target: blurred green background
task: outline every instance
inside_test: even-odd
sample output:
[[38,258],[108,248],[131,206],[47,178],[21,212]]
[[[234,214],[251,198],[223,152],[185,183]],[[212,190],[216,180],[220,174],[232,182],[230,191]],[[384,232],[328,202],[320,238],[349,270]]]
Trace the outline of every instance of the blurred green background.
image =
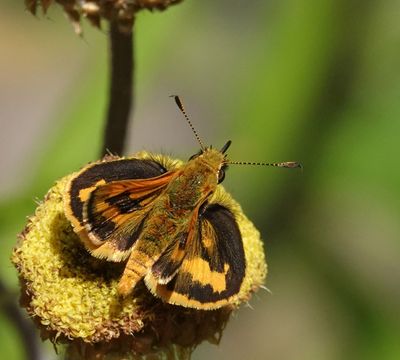
[[[304,166],[304,172],[262,167],[231,166],[224,184],[264,235],[269,270],[266,284],[273,294],[260,290],[249,303],[233,316],[224,333],[220,346],[203,344],[194,352],[193,359],[400,359],[400,169],[397,156],[400,136],[400,2],[358,0],[186,1],[162,13],[139,13],[136,25],[136,104],[130,128],[128,154],[143,149],[171,154],[184,160],[197,151],[198,145],[168,94],[181,94],[193,122],[205,143],[221,146],[230,138],[233,142],[229,152],[231,160],[258,161],[300,160]],[[1,287],[0,340],[1,357],[5,359],[25,359],[24,340],[17,328],[18,316],[11,310],[18,297],[17,277],[9,259],[17,234],[55,180],[98,157],[107,94],[107,29],[98,32],[84,22],[84,38],[77,37],[57,5],[52,6],[48,15],[33,17],[24,8],[23,1],[3,0],[0,5],[0,119],[1,123],[0,224],[1,247],[0,270]],[[43,344],[40,358],[51,359],[56,357],[49,344]]]

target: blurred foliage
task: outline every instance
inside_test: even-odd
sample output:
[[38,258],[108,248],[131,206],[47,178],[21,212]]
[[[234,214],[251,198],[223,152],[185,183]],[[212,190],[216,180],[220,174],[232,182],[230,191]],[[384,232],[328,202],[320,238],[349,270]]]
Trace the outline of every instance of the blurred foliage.
[[[400,224],[400,169],[397,164],[398,135],[400,131],[400,71],[400,40],[399,3],[388,0],[378,2],[354,0],[252,1],[226,1],[186,1],[162,14],[140,13],[136,26],[136,104],[130,151],[136,151],[145,143],[184,156],[196,151],[195,143],[167,96],[172,93],[181,94],[196,126],[206,142],[220,146],[228,137],[234,141],[229,155],[233,160],[264,161],[298,160],[304,163],[304,172],[231,166],[224,186],[237,198],[264,235],[270,272],[267,284],[274,294],[259,293],[251,303],[255,310],[243,309],[229,323],[220,346],[201,345],[193,358],[250,359],[400,359],[400,325],[398,307],[400,299]],[[4,198],[0,205],[0,234],[2,241],[0,276],[17,297],[16,275],[8,259],[18,233],[35,207],[34,198],[41,199],[54,180],[97,158],[106,98],[107,74],[106,35],[85,25],[83,40],[77,37],[56,8],[46,17],[34,18],[24,11],[22,3],[8,0],[1,4],[2,33],[7,35],[5,50],[19,48],[26,60],[36,52],[50,58],[64,45],[62,65],[67,67],[69,58],[83,57],[81,70],[58,103],[49,123],[44,124],[40,137],[22,159],[15,158],[15,167],[23,167],[32,162],[23,185]],[[10,319],[3,314],[0,318],[0,345],[4,358],[22,359],[21,340]],[[0,66],[11,65],[8,69],[15,82],[21,72],[20,63],[0,61]],[[32,66],[31,72],[40,71],[39,62],[25,62],[22,66]],[[20,102],[29,116],[30,98],[21,98]],[[53,90],[46,87],[29,91],[47,93]],[[23,140],[15,138],[12,145],[18,147]],[[47,77],[58,77],[54,70]],[[25,29],[22,37],[18,28]],[[22,85],[29,89],[29,81]]]

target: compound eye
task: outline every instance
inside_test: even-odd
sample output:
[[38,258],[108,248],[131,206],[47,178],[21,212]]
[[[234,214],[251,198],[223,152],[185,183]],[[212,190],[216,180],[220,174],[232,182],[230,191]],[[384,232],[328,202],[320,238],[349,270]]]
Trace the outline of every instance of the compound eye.
[[218,176],[218,184],[219,184],[224,180],[225,176],[225,171],[222,167],[219,171]]

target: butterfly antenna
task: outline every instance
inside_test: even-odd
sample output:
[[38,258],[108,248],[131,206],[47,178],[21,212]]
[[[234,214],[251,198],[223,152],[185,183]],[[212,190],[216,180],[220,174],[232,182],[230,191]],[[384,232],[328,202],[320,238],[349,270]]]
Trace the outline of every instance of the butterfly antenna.
[[244,165],[266,166],[280,167],[287,168],[298,168],[303,169],[303,165],[301,163],[297,162],[291,162],[293,161],[285,162],[270,163],[260,162],[245,162],[231,161],[226,162],[229,164]]
[[175,95],[171,95],[170,97],[173,97],[180,111],[181,111],[189,125],[192,130],[194,134],[196,139],[200,145],[201,149],[205,151],[205,147],[202,142],[198,134],[190,120],[189,117],[186,112],[179,96]]

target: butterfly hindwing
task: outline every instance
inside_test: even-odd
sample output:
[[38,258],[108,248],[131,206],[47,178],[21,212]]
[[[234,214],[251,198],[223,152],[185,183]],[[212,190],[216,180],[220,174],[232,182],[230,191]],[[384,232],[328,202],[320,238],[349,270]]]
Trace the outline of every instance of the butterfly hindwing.
[[167,248],[162,253],[158,259],[153,265],[149,277],[156,279],[157,284],[166,284],[173,278],[179,269],[187,253],[187,244],[191,242],[193,237],[196,233],[196,229],[198,218],[198,207],[194,212],[192,217],[189,222],[184,222],[174,236]]
[[245,259],[241,234],[233,213],[225,207],[219,204],[212,204],[199,216],[193,237],[189,237],[185,247],[185,255],[175,276],[166,284],[160,283],[154,274],[148,274],[145,279],[147,285],[153,293],[170,303],[202,309],[211,309],[220,307],[229,303],[229,299],[238,294],[245,274]]
[[154,264],[151,269],[151,274],[156,280],[157,278],[157,283],[164,284],[168,283],[175,275],[179,269],[185,257],[186,253],[185,249],[188,233],[186,232],[181,232],[173,239],[169,245]]

